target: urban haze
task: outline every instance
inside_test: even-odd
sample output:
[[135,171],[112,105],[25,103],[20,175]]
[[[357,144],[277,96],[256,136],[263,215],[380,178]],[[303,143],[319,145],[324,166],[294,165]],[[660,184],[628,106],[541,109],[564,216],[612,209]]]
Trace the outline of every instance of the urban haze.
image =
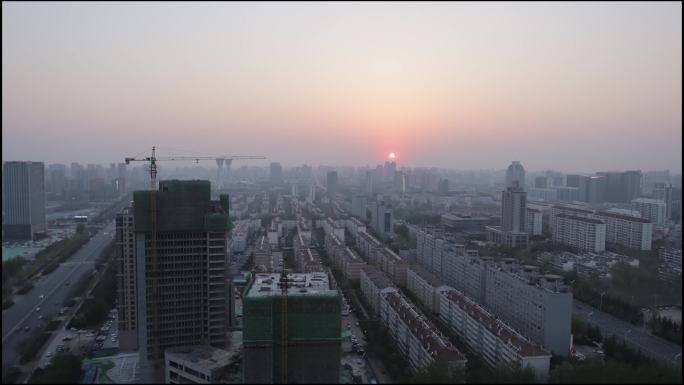
[[682,383],[682,2],[7,2],[2,3],[2,383],[165,384],[256,383],[374,384],[397,383]]

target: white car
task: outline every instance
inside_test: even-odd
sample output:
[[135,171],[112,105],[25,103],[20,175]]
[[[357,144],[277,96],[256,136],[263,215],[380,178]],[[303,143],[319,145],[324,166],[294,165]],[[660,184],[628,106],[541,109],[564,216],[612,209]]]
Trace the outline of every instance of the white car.
[[39,299],[44,299],[45,297],[44,293],[43,295],[42,293],[39,297]]
[[34,310],[37,312],[38,312],[42,309],[39,307],[38,307]]

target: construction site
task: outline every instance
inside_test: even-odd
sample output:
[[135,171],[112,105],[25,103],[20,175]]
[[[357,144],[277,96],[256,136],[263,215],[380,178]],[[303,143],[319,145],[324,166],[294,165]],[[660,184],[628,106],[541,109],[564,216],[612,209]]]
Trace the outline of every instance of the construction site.
[[325,272],[314,273],[271,273],[254,275],[246,290],[246,294],[243,299],[243,311],[244,383],[338,383],[340,376],[341,332],[340,295]]

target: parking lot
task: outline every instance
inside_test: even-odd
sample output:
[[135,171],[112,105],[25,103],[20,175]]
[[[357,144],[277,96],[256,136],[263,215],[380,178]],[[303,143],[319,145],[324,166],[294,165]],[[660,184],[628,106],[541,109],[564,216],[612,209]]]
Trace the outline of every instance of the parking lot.
[[100,328],[93,330],[78,330],[73,328],[57,332],[57,336],[53,338],[47,348],[44,350],[39,362],[38,367],[44,367],[49,365],[56,354],[63,352],[69,352],[73,354],[84,354],[91,349],[95,349],[114,348],[118,347],[118,335],[117,314],[115,309],[108,314],[108,318]]

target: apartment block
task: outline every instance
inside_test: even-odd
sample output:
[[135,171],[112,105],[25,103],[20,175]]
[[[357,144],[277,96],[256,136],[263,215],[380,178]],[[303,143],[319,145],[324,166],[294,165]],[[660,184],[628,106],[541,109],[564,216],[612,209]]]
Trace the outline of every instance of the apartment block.
[[591,218],[575,216],[566,214],[557,214],[555,218],[552,238],[553,242],[567,245],[583,251],[597,252],[601,252],[605,250],[606,233],[606,225],[603,221]]
[[446,291],[455,290],[451,287],[446,285],[433,274],[429,272],[425,269],[415,264],[408,267],[407,272],[406,289],[417,298],[420,303],[434,314],[438,314],[440,310],[440,295]]
[[360,270],[360,288],[363,296],[367,303],[370,304],[370,309],[374,316],[378,316],[380,311],[380,294],[388,292],[399,292],[399,290],[384,273],[375,267],[371,266],[367,266]]
[[650,250],[652,241],[653,223],[647,219],[600,211],[596,213],[595,218],[602,220],[606,225],[606,242],[640,250]]
[[667,218],[667,206],[665,201],[657,199],[643,198],[639,198],[632,200],[632,209],[639,212],[641,217],[650,221],[656,225],[661,226],[665,225]]
[[542,227],[543,223],[542,222],[543,218],[542,211],[537,209],[528,207],[527,210],[527,232],[529,236],[542,235]]
[[497,264],[493,263],[485,265],[486,282],[485,289],[485,307],[528,338],[557,355],[568,356],[570,347],[570,332],[572,309],[572,294],[567,286],[563,285],[561,276],[548,274],[540,275],[536,266],[520,266],[511,258]]
[[659,277],[666,281],[671,281],[682,275],[682,250],[666,247],[659,247],[658,252],[661,262],[659,269]]
[[449,332],[458,337],[472,351],[479,355],[488,366],[494,367],[501,362],[520,364],[523,368],[528,366],[533,369],[539,382],[547,382],[549,371],[551,354],[519,333],[513,328],[489,312],[459,291],[451,290],[440,293],[440,319],[447,327]]
[[355,239],[358,237],[358,233],[362,231],[366,232],[366,227],[364,223],[353,217],[352,217],[345,220],[345,227],[347,232]]
[[416,308],[401,294],[394,292],[380,294],[380,317],[382,325],[388,329],[389,333],[396,344],[399,352],[408,362],[410,371],[415,373],[430,366],[436,360],[446,361],[449,367],[464,366],[467,361],[465,356]]

